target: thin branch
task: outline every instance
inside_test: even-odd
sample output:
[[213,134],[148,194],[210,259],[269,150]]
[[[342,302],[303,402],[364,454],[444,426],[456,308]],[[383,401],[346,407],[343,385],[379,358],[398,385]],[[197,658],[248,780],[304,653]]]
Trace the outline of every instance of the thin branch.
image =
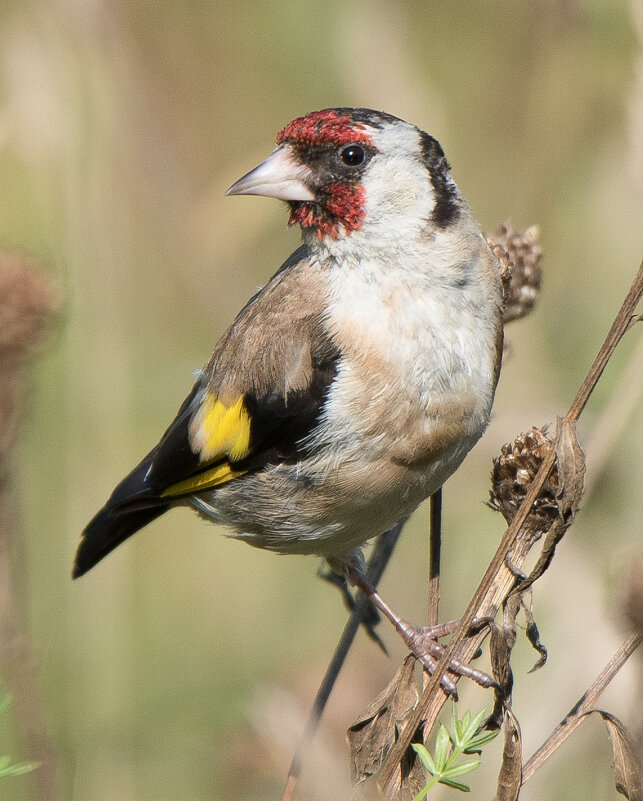
[[424,730],[430,730],[447,698],[440,685],[441,677],[448,668],[448,663],[456,656],[461,661],[469,661],[486,635],[484,632],[467,639],[466,644],[460,649],[475,617],[494,617],[502,601],[514,584],[515,576],[505,565],[506,554],[512,549],[512,562],[517,568],[521,563],[514,546],[529,511],[554,464],[555,453],[553,449],[541,465],[533,484],[511,525],[507,530],[496,553],[493,558],[462,619],[462,624],[449,643],[433,674],[427,684],[415,712],[404,728],[397,743],[391,751],[382,771],[379,784],[386,790],[391,789],[401,760],[409,746],[413,735],[423,720],[427,721]]
[[643,640],[643,635],[633,633],[622,645],[584,694],[551,734],[523,766],[522,779],[523,783],[528,780],[574,731],[581,723],[584,715],[592,709],[597,700],[627,660],[634,652]]
[[596,479],[600,476],[617,442],[631,415],[643,396],[643,383],[640,379],[643,374],[643,337],[635,349],[628,365],[620,378],[611,398],[602,412],[587,442],[587,451],[592,457],[588,463],[585,479],[586,498],[590,495]]
[[[393,793],[400,764],[419,725],[424,721],[426,730],[431,729],[446,699],[446,695],[440,685],[442,675],[447,671],[449,662],[454,658],[464,661],[470,660],[484,637],[484,632],[473,637],[467,637],[475,617],[495,616],[500,604],[513,584],[513,574],[509,573],[504,560],[512,549],[512,559],[515,563],[515,546],[524,523],[554,465],[556,454],[553,448],[544,459],[529,491],[504,535],[498,548],[463,616],[459,630],[454,634],[425,689],[414,713],[407,722],[396,745],[392,748],[380,776],[380,785],[389,795]],[[586,376],[567,414],[567,418],[574,421],[578,419],[612,354],[627,329],[631,326],[634,313],[643,293],[643,261],[631,287],[598,354]]]
[[599,379],[613,353],[625,332],[640,318],[634,316],[635,310],[643,295],[643,261],[642,261],[634,281],[610,330],[594,362],[580,388],[566,416],[574,421],[578,419]]
[[[332,690],[370,603],[369,598],[359,591],[356,601],[315,698],[305,729],[296,751],[292,759],[281,801],[291,801],[301,772],[306,751],[315,735],[322,715]],[[389,561],[402,530],[405,521],[400,521],[395,527],[379,537],[368,566],[367,578],[376,587]]]

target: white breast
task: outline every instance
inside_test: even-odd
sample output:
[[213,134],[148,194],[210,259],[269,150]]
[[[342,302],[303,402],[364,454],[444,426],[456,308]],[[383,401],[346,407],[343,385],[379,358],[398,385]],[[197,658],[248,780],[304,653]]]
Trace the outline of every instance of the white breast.
[[497,298],[485,297],[485,284],[477,273],[483,268],[473,259],[459,271],[468,273],[468,284],[464,289],[454,280],[446,281],[442,269],[432,270],[429,264],[411,262],[403,272],[395,265],[384,263],[361,264],[359,268],[333,270],[328,273],[330,301],[327,312],[328,326],[343,355],[337,379],[331,390],[327,406],[327,419],[343,429],[344,438],[351,430],[354,440],[364,446],[364,434],[381,428],[399,436],[414,435],[408,427],[416,426],[416,436],[429,435],[436,415],[449,406],[455,405],[467,410],[467,435],[479,436],[487,423],[493,394]]

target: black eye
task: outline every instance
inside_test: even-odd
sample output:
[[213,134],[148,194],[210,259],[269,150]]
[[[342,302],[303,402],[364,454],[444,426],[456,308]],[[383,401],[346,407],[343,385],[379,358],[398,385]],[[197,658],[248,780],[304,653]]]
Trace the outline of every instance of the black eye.
[[360,145],[352,144],[342,148],[339,152],[339,156],[344,163],[349,166],[357,166],[363,163],[365,156],[365,151]]

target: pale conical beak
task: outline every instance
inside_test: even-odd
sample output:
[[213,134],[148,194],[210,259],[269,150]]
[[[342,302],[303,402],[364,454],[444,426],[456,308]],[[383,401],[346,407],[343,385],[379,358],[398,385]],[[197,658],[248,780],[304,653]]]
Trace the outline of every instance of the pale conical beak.
[[275,198],[287,201],[315,201],[315,196],[305,183],[310,176],[310,170],[299,162],[289,145],[283,144],[255,168],[237,181],[227,190],[226,195],[256,195]]

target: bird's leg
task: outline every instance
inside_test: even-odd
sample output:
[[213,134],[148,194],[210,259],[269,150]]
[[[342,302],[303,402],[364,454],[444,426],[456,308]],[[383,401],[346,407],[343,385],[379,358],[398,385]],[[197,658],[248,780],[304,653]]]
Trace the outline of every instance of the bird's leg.
[[[361,624],[367,634],[381,649],[387,656],[388,654],[386,646],[376,630],[376,626],[380,623],[381,619],[379,612],[370,600],[365,601],[366,605],[361,616]],[[320,578],[338,588],[342,595],[344,602],[351,613],[355,610],[356,605],[356,601],[350,590],[347,577],[343,573],[339,573],[329,568],[328,572],[322,569],[317,572]]]
[[[444,652],[444,647],[437,642],[437,638],[451,634],[457,629],[460,621],[456,620],[447,623],[429,627],[417,627],[402,618],[388,605],[355,564],[350,564],[346,566],[350,580],[370,599],[373,604],[394,626],[410,650],[426,668],[430,674],[434,672],[438,661]],[[449,663],[449,671],[455,675],[469,678],[481,686],[486,688],[498,686],[492,677],[453,658]],[[457,695],[455,684],[446,674],[441,680],[441,685],[446,692],[452,695]]]

